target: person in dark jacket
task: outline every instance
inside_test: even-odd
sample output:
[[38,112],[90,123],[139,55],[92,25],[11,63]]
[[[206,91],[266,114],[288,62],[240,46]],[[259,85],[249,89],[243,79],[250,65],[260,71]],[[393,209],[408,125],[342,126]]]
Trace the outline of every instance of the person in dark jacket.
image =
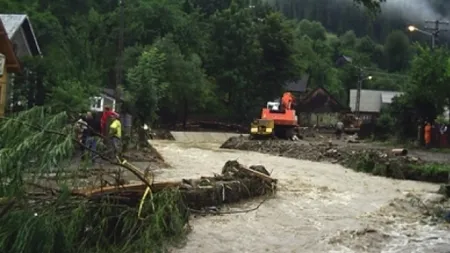
[[86,145],[90,152],[88,153],[92,154],[90,156],[92,162],[95,162],[95,158],[96,154],[95,155],[97,144],[97,138],[102,135],[101,134],[101,130],[100,121],[99,121],[93,116],[91,112],[87,112],[86,117],[86,122],[87,126],[86,133]]

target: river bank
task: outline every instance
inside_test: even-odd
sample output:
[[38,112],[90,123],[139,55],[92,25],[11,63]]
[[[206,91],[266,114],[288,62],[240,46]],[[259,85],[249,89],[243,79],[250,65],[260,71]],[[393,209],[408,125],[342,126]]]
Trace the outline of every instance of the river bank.
[[297,142],[278,140],[257,141],[242,137],[232,137],[222,144],[221,148],[253,151],[280,156],[313,161],[321,161],[340,164],[356,171],[369,173],[377,176],[381,176],[398,179],[421,181],[436,183],[447,183],[450,170],[450,165],[442,161],[438,162],[432,160],[428,160],[426,156],[419,156],[411,155],[399,156],[391,152],[391,148],[372,146],[370,144],[360,145],[362,144],[355,145],[339,142],[328,141],[318,142],[297,141]]

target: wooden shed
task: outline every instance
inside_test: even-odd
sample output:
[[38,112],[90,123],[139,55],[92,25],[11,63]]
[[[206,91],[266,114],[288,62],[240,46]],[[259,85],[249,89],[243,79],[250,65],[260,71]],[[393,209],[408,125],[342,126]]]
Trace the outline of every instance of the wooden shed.
[[302,126],[321,125],[319,126],[329,125],[333,125],[337,122],[339,114],[346,112],[350,112],[350,108],[343,104],[326,90],[324,87],[319,87],[314,89],[309,92],[303,97],[298,100],[296,104],[296,110],[298,114],[300,123]]

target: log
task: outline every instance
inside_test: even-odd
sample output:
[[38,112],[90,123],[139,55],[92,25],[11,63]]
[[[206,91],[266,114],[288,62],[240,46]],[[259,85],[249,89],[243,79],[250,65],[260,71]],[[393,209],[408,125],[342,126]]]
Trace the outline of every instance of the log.
[[399,156],[406,156],[408,153],[407,149],[401,148],[395,148],[397,149],[392,149],[392,151],[391,152],[396,155]]
[[260,179],[270,183],[275,182],[277,182],[277,180],[267,175],[252,169],[246,167],[242,165],[240,166],[238,166],[237,169],[247,174],[249,174],[256,177],[260,178]]
[[[102,194],[106,194],[118,192],[133,192],[143,194],[148,185],[141,183],[136,184],[130,184],[118,186],[110,186],[98,188],[91,188],[76,190],[72,191],[76,194],[82,195],[88,197],[95,195]],[[172,182],[163,182],[153,183],[151,188],[152,192],[157,192],[167,188],[175,188],[180,187],[182,183],[178,181]]]

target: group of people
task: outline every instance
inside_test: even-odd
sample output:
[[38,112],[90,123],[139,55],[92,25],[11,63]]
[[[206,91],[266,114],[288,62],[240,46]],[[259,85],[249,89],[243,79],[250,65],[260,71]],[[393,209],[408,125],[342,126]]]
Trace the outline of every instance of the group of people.
[[[448,128],[446,124],[442,124],[434,123],[434,124],[426,120],[423,126],[423,140],[426,148],[430,148],[431,146],[436,147],[443,147],[447,148],[448,146]],[[419,125],[419,135],[421,132],[420,126]],[[435,141],[432,140],[434,139]]]
[[120,119],[120,115],[109,108],[111,107],[105,107],[100,118],[93,115],[92,112],[88,112],[84,115],[80,115],[80,117],[76,124],[76,128],[78,136],[78,141],[82,144],[81,147],[84,158],[90,157],[91,161],[95,162],[97,155],[97,141],[102,140],[107,150],[106,156],[113,157],[120,156],[122,151],[122,125]]

